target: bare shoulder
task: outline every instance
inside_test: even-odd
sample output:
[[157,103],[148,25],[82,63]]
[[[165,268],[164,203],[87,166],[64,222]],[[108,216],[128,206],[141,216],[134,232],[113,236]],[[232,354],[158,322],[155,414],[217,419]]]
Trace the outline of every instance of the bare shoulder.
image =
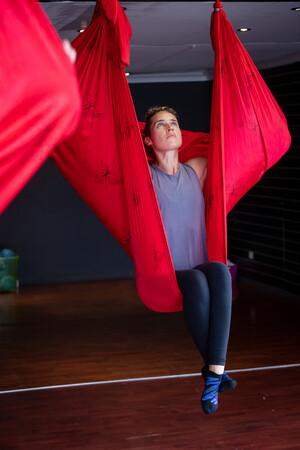
[[190,165],[195,171],[197,174],[200,181],[202,187],[203,187],[207,172],[207,158],[197,157],[199,158],[193,158],[187,161],[186,160],[186,164]]

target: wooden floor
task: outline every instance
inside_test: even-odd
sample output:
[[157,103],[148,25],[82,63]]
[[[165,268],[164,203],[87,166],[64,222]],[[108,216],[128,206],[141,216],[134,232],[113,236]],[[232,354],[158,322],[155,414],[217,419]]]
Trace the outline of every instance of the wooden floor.
[[186,329],[181,313],[163,314],[150,311],[138,299],[133,279],[51,286],[23,288],[19,294],[0,294],[0,449],[206,449],[248,449],[253,448],[276,449],[300,449],[300,330],[299,323],[300,301],[277,295],[245,282],[239,282],[234,285],[233,314],[227,368],[238,381],[238,386],[234,392],[219,395],[219,411],[208,417],[202,413],[200,401],[204,383],[200,375],[202,362]]

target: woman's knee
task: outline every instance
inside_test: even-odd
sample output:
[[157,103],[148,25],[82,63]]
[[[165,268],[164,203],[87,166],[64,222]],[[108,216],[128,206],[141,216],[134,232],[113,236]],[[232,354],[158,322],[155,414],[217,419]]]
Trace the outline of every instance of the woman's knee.
[[193,295],[206,295],[208,288],[208,283],[205,274],[197,270],[191,269],[189,270],[176,272],[178,284],[180,289],[184,295],[191,293]]
[[209,263],[209,268],[210,272],[212,272],[214,277],[215,277],[220,281],[231,284],[231,275],[229,270],[227,266],[223,263],[216,261],[212,261],[214,262]]

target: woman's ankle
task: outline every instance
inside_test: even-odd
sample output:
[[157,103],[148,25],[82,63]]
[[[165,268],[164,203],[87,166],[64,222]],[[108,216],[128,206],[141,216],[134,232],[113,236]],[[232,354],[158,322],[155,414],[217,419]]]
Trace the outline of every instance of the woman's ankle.
[[212,372],[217,373],[215,374],[222,375],[224,372],[224,366],[211,364],[208,367],[208,369]]

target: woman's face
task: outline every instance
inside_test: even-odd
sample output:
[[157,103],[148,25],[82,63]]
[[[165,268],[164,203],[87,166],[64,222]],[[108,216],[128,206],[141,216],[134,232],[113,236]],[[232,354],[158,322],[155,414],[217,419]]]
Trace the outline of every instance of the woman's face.
[[178,121],[174,115],[166,111],[162,111],[152,116],[150,124],[150,136],[145,138],[145,144],[152,147],[155,152],[164,152],[173,150],[178,150],[182,144],[182,140],[181,131],[179,127]]

